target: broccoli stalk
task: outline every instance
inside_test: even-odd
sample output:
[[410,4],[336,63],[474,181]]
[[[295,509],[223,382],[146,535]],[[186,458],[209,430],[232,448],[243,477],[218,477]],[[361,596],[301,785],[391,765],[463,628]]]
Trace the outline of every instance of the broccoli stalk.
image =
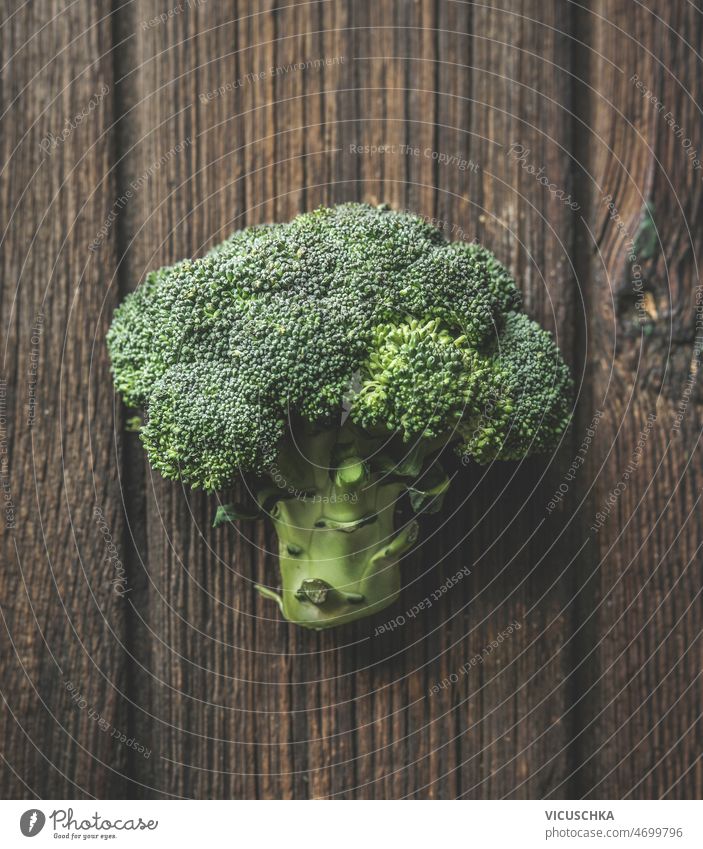
[[[447,243],[440,232],[416,216],[352,203],[301,215],[288,224],[249,228],[238,232],[201,259],[154,271],[117,310],[107,338],[116,388],[128,405],[142,408],[146,416],[139,432],[152,466],[163,475],[215,493],[244,478],[256,493],[259,515],[270,515],[280,543],[281,593],[267,583],[258,590],[276,602],[287,619],[309,627],[326,628],[366,616],[393,602],[401,588],[399,560],[417,539],[418,522],[403,517],[403,504],[419,512],[439,509],[449,482],[438,460],[448,448],[479,464],[553,451],[570,420],[571,376],[550,335],[520,311],[520,296],[512,278],[491,253],[477,244]],[[215,523],[249,517],[231,505],[222,505]]]
[[[391,452],[398,448],[382,438],[374,438],[349,421],[343,427],[298,432],[295,438],[286,438],[270,471],[255,483],[261,516],[269,515],[278,538],[281,585],[280,594],[268,586],[256,585],[260,593],[276,602],[286,619],[306,627],[318,629],[340,625],[376,612],[394,602],[401,589],[399,561],[418,539],[418,524],[415,518],[402,518],[401,497],[408,491],[415,510],[438,510],[449,482],[437,459],[427,460],[426,453],[435,446],[431,440],[421,440],[409,455],[406,447],[397,461]],[[229,504],[220,509],[220,519],[233,519],[239,511]]]

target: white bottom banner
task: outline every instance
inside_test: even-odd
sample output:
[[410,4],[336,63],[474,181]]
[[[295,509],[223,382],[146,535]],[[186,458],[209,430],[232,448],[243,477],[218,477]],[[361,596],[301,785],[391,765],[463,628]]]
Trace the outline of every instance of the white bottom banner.
[[703,802],[651,801],[556,802],[525,801],[149,801],[98,801],[0,802],[0,847],[28,847],[28,840],[35,840],[34,846],[113,843],[120,846],[187,847],[280,845],[288,849],[309,849],[312,843],[335,849],[372,849],[395,846],[421,849],[456,841],[458,847],[577,847],[703,847]]

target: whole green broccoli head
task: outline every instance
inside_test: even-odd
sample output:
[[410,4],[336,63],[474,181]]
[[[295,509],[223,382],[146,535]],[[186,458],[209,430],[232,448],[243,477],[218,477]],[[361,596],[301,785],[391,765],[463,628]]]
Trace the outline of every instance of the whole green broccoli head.
[[[352,506],[347,478],[357,470],[356,495],[395,486],[424,504],[423,492],[438,495],[446,488],[431,459],[447,445],[481,463],[552,450],[569,422],[571,377],[550,335],[520,311],[520,296],[510,275],[489,251],[475,243],[448,243],[440,232],[417,216],[351,202],[301,215],[289,223],[242,229],[203,257],[152,272],[117,310],[107,338],[116,388],[128,405],[142,407],[148,416],[140,434],[152,466],[164,475],[210,491],[222,489],[243,475],[256,481],[268,510],[290,512],[292,500],[309,505],[311,493],[347,494],[346,500],[327,507],[314,522],[359,522],[395,504]],[[312,617],[316,628],[358,617],[339,594],[333,613]],[[301,608],[330,606],[327,599],[316,604],[297,589],[296,603],[283,598],[284,613],[296,621]],[[389,542],[380,537],[368,543],[363,569]],[[347,562],[355,550],[331,554],[329,560]],[[286,480],[270,487],[275,471]],[[279,516],[279,535],[289,527]],[[293,519],[307,528],[305,515]]]

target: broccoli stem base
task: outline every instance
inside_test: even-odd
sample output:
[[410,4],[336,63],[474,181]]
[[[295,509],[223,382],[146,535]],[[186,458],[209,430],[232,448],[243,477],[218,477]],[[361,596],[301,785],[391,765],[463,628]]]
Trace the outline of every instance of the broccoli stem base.
[[[415,520],[396,528],[396,513],[399,496],[406,488],[386,475],[370,473],[367,464],[358,454],[346,457],[331,468],[329,461],[345,432],[339,430],[321,435],[307,443],[288,447],[280,456],[274,480],[285,495],[276,501],[269,512],[278,538],[281,582],[280,594],[270,587],[256,586],[261,594],[276,601],[284,617],[297,625],[318,630],[339,626],[375,613],[395,602],[401,589],[400,558],[417,540],[418,526]],[[358,444],[346,450],[358,449]]]

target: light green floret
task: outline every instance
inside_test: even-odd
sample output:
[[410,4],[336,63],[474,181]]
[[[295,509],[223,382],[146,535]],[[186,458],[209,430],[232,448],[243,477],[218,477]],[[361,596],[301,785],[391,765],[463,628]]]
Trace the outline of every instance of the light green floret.
[[408,318],[403,323],[379,325],[375,330],[370,353],[362,368],[363,381],[352,410],[353,420],[365,428],[382,428],[399,433],[406,442],[415,437],[433,438],[448,434],[467,415],[479,405],[491,368],[490,362],[470,347],[464,334],[457,336],[441,326],[439,318],[424,321]]
[[[351,202],[301,215],[289,223],[243,229],[198,260],[186,260],[148,274],[143,284],[117,308],[107,339],[116,389],[128,405],[142,408],[145,414],[140,433],[151,465],[165,476],[208,491],[220,491],[243,477],[257,495],[262,512],[271,514],[281,544],[282,596],[269,586],[262,591],[277,600],[287,618],[317,628],[357,619],[390,603],[399,591],[398,561],[417,536],[416,524],[396,526],[397,500],[403,496],[416,511],[438,509],[449,481],[437,457],[448,446],[483,463],[553,450],[569,421],[570,376],[550,336],[520,312],[520,297],[512,277],[490,252],[477,244],[447,243],[441,232],[417,216]],[[241,512],[229,504],[221,515],[229,521]]]

